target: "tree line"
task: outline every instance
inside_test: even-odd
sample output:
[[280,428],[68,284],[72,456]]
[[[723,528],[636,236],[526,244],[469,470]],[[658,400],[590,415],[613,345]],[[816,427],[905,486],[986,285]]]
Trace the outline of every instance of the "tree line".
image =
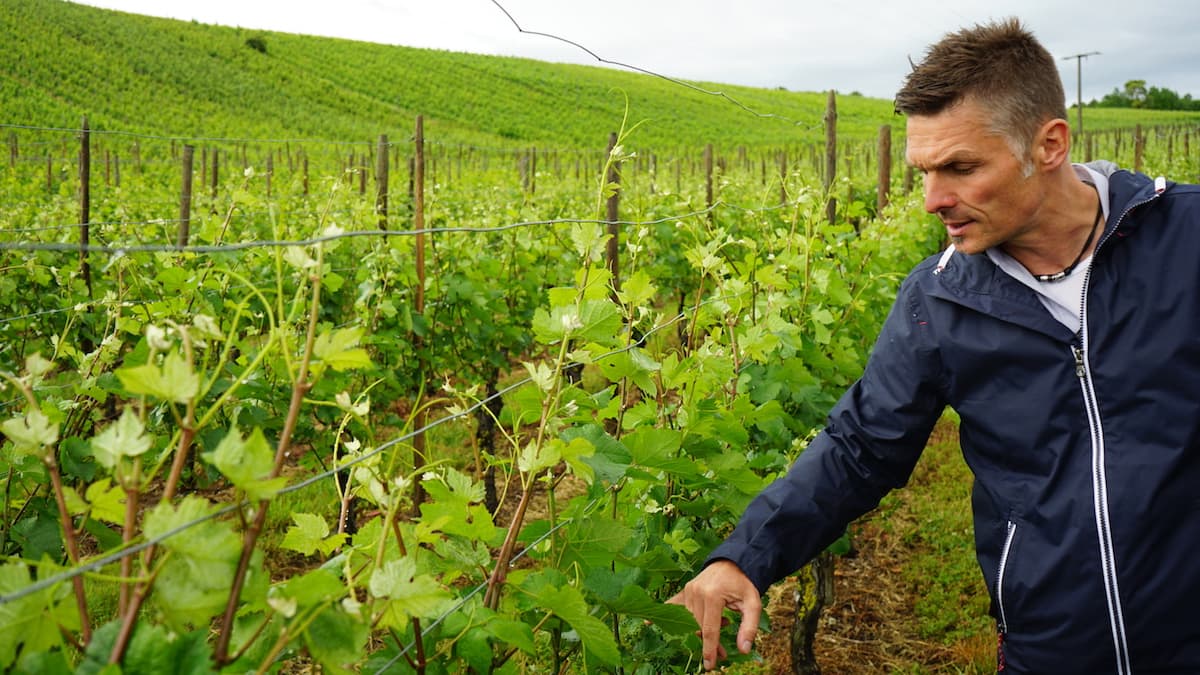
[[1180,94],[1168,88],[1148,86],[1146,80],[1137,79],[1126,82],[1123,88],[1116,88],[1098,101],[1092,100],[1088,107],[1139,108],[1157,110],[1200,110],[1200,99],[1193,99],[1191,94]]

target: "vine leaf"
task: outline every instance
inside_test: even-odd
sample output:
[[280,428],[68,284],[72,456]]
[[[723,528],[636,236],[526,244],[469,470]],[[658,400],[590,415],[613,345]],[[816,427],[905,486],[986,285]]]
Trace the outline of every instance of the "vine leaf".
[[590,614],[588,605],[581,593],[576,588],[567,587],[545,587],[538,590],[535,595],[535,599],[540,607],[554,614],[570,625],[586,650],[606,664],[615,665],[620,664],[620,655],[617,643],[613,636],[611,628]]
[[337,372],[368,368],[372,365],[366,349],[357,346],[362,337],[363,328],[356,327],[336,330],[332,332],[322,333],[316,337],[313,347],[313,354],[321,363]]
[[143,534],[149,539],[161,538],[182,527],[189,526],[186,531],[164,539],[160,545],[172,553],[157,576],[154,599],[168,621],[175,626],[189,624],[202,626],[223,609],[241,550],[241,541],[229,523],[203,519],[211,514],[212,508],[205,499],[189,494],[177,504],[160,503],[146,515]]
[[30,453],[38,453],[44,447],[52,445],[58,440],[58,424],[50,422],[48,417],[40,410],[32,409],[24,415],[9,419],[0,425],[0,430],[12,441],[19,452]]
[[324,555],[328,555],[342,544],[346,538],[345,534],[341,533],[330,536],[330,529],[324,518],[319,515],[304,513],[293,513],[292,518],[295,525],[289,528],[281,544],[282,547],[307,555],[311,555],[318,550]]
[[153,396],[160,399],[177,403],[186,403],[198,393],[200,385],[200,378],[177,350],[173,351],[165,357],[161,366],[150,363],[116,370],[116,374],[122,384],[130,393]]
[[286,484],[286,477],[269,478],[274,466],[274,455],[261,430],[256,427],[246,438],[242,437],[235,425],[230,430],[213,451],[204,455],[205,459],[211,463],[237,487],[244,490],[250,499],[255,500],[270,498]]
[[452,595],[440,586],[430,574],[417,574],[416,564],[409,556],[387,562],[373,571],[367,587],[373,597],[387,600],[382,623],[399,628],[411,617],[425,617],[435,615],[452,599]]
[[[73,611],[69,614],[65,613],[67,603],[61,608],[56,608],[53,601],[54,589],[45,589],[14,601],[0,604],[0,668],[6,672],[15,661],[18,647],[23,644],[25,653],[34,653],[51,649],[62,642],[59,625],[71,629],[77,629],[79,625],[78,613]],[[28,569],[24,563],[15,562],[0,566],[0,594],[8,594],[29,585],[31,581]]]
[[133,409],[126,407],[119,419],[94,437],[91,442],[93,453],[101,465],[111,470],[115,469],[123,457],[133,457],[143,454],[152,447],[153,439],[145,433],[144,425]]

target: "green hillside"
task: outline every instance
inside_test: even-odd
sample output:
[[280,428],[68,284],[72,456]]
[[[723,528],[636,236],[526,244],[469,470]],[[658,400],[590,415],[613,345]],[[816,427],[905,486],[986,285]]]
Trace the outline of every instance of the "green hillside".
[[[87,113],[93,128],[200,137],[306,138],[356,140],[409,130],[417,113],[425,115],[427,135],[441,140],[510,145],[539,144],[597,146],[620,125],[628,97],[631,121],[646,121],[636,137],[639,145],[663,148],[714,143],[721,147],[781,145],[820,139],[826,95],[718,85],[700,85],[721,91],[764,116],[756,115],[721,97],[701,93],[660,78],[599,67],[566,65],[225,27],[121,13],[53,0],[6,0],[0,6],[0,123],[72,127]],[[894,119],[889,101],[844,95],[839,101],[839,127],[844,137],[867,136]]]

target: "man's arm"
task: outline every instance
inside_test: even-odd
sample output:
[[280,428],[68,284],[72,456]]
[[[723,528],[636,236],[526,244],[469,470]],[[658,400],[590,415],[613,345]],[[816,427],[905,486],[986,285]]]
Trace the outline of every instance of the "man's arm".
[[786,474],[774,482],[752,501],[731,536],[709,555],[706,568],[671,601],[686,606],[699,623],[706,667],[712,667],[725,653],[718,642],[722,611],[727,607],[742,613],[737,647],[748,652],[761,613],[761,596],[771,584],[796,570],[840,536],[850,521],[873,508],[888,491],[905,484],[945,404],[939,360],[929,324],[914,298],[911,277],[904,285],[879,337],[862,377],[844,394],[829,416],[827,427],[799,457]]

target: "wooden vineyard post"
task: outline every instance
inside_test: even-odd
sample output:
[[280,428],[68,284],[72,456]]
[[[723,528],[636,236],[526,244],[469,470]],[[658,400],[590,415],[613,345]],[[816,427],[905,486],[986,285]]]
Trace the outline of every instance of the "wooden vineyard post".
[[18,138],[16,131],[10,131],[8,139],[9,145],[10,166],[15,168],[19,157]]
[[[833,560],[829,552],[823,552],[797,573],[794,591],[796,595],[796,607],[790,639],[792,659],[792,671],[798,675],[819,675],[820,671],[813,654],[812,647],[819,622],[820,613],[832,595],[833,573]],[[826,130],[826,171],[824,177],[826,192],[829,196],[826,215],[832,223],[836,213],[836,200],[831,196],[836,163],[836,93],[830,90],[825,118]]]
[[358,173],[358,187],[360,195],[366,195],[367,178],[368,168],[368,158],[365,152],[364,155],[358,161],[357,167]]
[[190,234],[191,194],[192,196],[193,172],[194,146],[184,145],[183,151],[180,208],[180,215],[177,236],[176,247],[182,249],[188,245]]
[[376,213],[378,217],[378,228],[386,231],[388,223],[388,195],[389,175],[388,152],[388,139],[386,134],[380,134],[378,141],[376,164]]
[[1145,138],[1142,127],[1139,123],[1135,128],[1134,147],[1134,172],[1142,172],[1143,168],[1143,164],[1145,143]]
[[535,194],[536,190],[537,155],[537,150],[536,147],[529,149],[528,183],[527,189],[529,196]]
[[82,120],[80,139],[81,141],[79,159],[79,178],[80,182],[79,193],[80,253],[80,272],[88,291],[89,298],[92,298],[92,284],[88,250],[90,243],[89,223],[90,219],[90,132],[88,119],[85,115]]
[[779,154],[780,191],[780,205],[786,205],[788,201],[787,186],[788,165],[787,158],[787,150],[781,150]]
[[[609,168],[606,178],[606,185],[618,186],[608,198],[606,203],[607,231],[609,235],[606,248],[608,267],[612,277],[612,285],[615,294],[620,288],[619,265],[619,228],[618,224],[619,202],[619,186],[620,178],[619,163],[613,159],[609,164]],[[612,132],[609,137],[608,150],[608,157],[610,157],[617,143],[617,132]]]
[[305,196],[309,196],[309,162],[307,153],[303,152],[301,160],[303,174],[302,181],[303,188],[302,189]]
[[220,150],[214,147],[212,155],[211,176],[210,175],[211,185],[211,199],[216,200],[218,194],[219,158]]
[[891,125],[882,125],[879,132],[878,149],[878,186],[876,212],[877,216],[885,209],[889,202],[891,178]]
[[[416,119],[415,136],[415,149],[413,179],[415,247],[415,259],[417,282],[414,297],[414,311],[418,316],[423,315],[425,302],[425,247],[424,235],[425,223],[424,200],[425,164],[425,149],[423,127],[423,116],[418,115]],[[422,402],[417,401],[418,411],[415,416],[414,426],[417,431],[413,438],[413,476],[418,478],[425,463],[426,439],[421,429],[425,427],[426,416]],[[419,513],[419,506],[426,496],[421,480],[414,478],[413,485],[413,514]],[[414,346],[420,365],[420,376],[423,380],[426,375],[422,352],[424,348],[422,335],[414,334],[413,338]]]
[[823,186],[828,199],[826,209],[827,220],[831,223],[835,220],[837,204],[836,199],[832,194],[832,189],[836,173],[837,163],[837,141],[836,124],[837,120],[836,103],[836,94],[835,90],[830,90],[828,96],[827,107],[824,117],[826,135],[825,152],[825,169],[823,177]]

